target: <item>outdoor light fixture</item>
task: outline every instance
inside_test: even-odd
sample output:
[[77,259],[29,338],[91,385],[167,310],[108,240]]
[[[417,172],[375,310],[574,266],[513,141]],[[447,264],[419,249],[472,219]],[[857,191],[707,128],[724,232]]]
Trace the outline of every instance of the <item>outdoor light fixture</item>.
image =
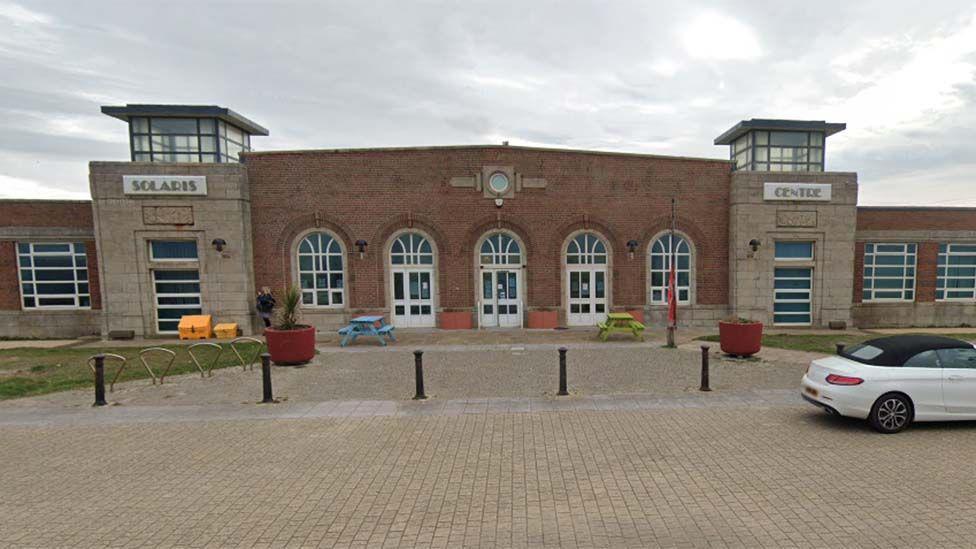
[[759,248],[761,243],[758,239],[752,239],[749,241],[749,245],[753,253],[757,252]]
[[355,244],[358,250],[360,259],[364,257],[365,252],[368,245],[367,240],[360,239],[355,242]]
[[626,244],[629,251],[629,259],[633,259],[636,250],[639,244],[637,240],[631,239]]
[[225,240],[220,238],[212,240],[212,246],[218,253],[222,252],[227,244]]

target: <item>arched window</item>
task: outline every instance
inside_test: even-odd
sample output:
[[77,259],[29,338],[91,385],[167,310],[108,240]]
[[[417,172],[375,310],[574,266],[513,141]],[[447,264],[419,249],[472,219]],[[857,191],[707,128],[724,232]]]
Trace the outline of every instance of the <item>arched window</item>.
[[428,240],[420,234],[416,233],[406,233],[399,236],[393,243],[391,249],[391,263],[394,265],[433,265],[433,253],[432,248]]
[[601,238],[592,233],[581,233],[568,243],[566,260],[568,264],[607,264],[607,252],[606,247]]
[[676,286],[679,303],[690,303],[690,279],[691,249],[689,243],[680,235],[665,234],[652,243],[650,257],[650,300],[652,304],[668,304],[668,290],[672,256],[675,260],[676,270]]
[[319,232],[309,234],[303,238],[298,247],[298,265],[300,284],[302,291],[302,303],[306,305],[325,307],[337,307],[343,305],[344,285],[344,263],[343,252],[338,240],[328,233]]
[[498,232],[490,235],[483,241],[480,251],[480,260],[482,265],[518,265],[522,263],[522,256],[519,244],[516,240],[506,233]]

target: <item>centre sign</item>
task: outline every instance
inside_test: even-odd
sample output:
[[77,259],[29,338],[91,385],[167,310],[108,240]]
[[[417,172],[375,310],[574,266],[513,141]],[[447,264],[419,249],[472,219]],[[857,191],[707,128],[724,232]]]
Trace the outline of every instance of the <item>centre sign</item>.
[[207,185],[205,176],[181,176],[159,175],[124,175],[123,180],[123,192],[127,195],[202,196],[207,196]]
[[785,183],[765,182],[764,189],[763,199],[769,201],[831,201],[831,184],[809,183]]

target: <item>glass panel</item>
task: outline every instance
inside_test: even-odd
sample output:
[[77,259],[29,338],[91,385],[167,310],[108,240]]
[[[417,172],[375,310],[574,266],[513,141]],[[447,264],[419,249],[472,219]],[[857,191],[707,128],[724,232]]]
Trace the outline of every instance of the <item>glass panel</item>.
[[807,146],[808,142],[808,137],[807,132],[774,131],[773,131],[770,134],[770,144],[774,145],[797,146]]
[[937,351],[940,360],[943,368],[962,369],[976,369],[976,349],[970,348],[957,348],[955,349],[942,349]]
[[144,117],[135,117],[130,119],[131,129],[132,127],[132,133],[148,133],[149,129],[148,123],[148,119]]
[[400,300],[404,299],[403,278],[403,273],[397,271],[394,275],[393,290],[394,288],[394,300]]
[[493,296],[493,289],[492,274],[489,272],[484,272],[482,277],[483,297],[485,299],[491,299]]
[[194,260],[198,259],[197,244],[195,241],[166,241],[154,240],[150,242],[150,258],[153,260]]
[[153,134],[197,134],[198,131],[196,119],[190,118],[151,118],[151,130]]
[[213,119],[201,118],[203,119],[199,119],[199,130],[201,134],[215,134],[215,125]]
[[813,242],[789,242],[777,241],[775,244],[775,259],[812,259],[813,255]]

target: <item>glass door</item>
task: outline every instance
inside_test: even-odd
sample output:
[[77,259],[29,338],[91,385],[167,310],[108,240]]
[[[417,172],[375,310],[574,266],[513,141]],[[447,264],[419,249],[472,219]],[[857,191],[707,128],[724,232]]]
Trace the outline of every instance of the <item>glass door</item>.
[[521,326],[521,316],[519,298],[519,272],[514,270],[483,270],[482,275],[482,288],[481,319],[480,326],[485,327],[516,327]]
[[568,272],[569,281],[568,288],[568,301],[569,311],[566,323],[571,326],[594,326],[599,322],[605,320],[607,312],[606,283],[606,270],[599,268],[581,269],[572,267]]
[[202,315],[199,270],[152,270],[154,287],[157,330],[157,334],[167,334],[178,333],[178,325],[182,315]]
[[774,268],[774,324],[785,325],[810,325],[812,321],[811,313],[812,281],[812,268],[789,267],[791,268]]
[[433,327],[435,323],[433,300],[433,270],[394,270],[392,279],[393,287],[393,325],[407,327]]

